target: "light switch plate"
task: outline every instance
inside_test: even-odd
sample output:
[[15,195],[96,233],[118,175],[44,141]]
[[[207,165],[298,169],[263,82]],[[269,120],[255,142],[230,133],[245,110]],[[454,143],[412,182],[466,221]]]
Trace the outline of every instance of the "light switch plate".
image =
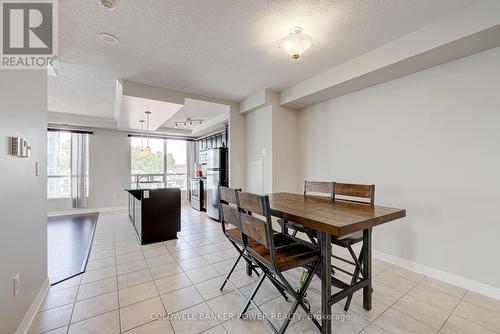
[[150,196],[150,194],[148,190],[146,190],[145,192],[144,190],[143,197],[144,199],[148,199]]
[[37,160],[37,162],[35,162],[35,174],[36,176],[40,176],[40,164]]

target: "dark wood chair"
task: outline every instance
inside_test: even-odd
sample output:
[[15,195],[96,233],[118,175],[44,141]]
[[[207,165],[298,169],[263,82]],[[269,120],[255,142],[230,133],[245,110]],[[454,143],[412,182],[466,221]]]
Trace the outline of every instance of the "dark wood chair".
[[220,288],[221,292],[228,282],[235,290],[239,292],[239,289],[229,280],[239,262],[242,258],[246,261],[249,268],[251,269],[250,274],[253,272],[259,277],[259,273],[255,270],[256,266],[252,263],[252,259],[246,254],[244,244],[241,237],[241,233],[239,227],[238,209],[237,205],[236,194],[239,190],[221,186],[219,188],[219,211],[222,230],[224,234],[239,253],[239,255],[228,274],[226,276]]
[[[363,232],[359,231],[342,237],[336,237],[332,236],[332,244],[336,245],[340,247],[346,248],[351,256],[352,261],[336,255],[332,255],[334,258],[354,266],[354,272],[350,272],[340,267],[333,265],[334,270],[338,270],[351,276],[352,277],[350,285],[356,283],[362,270],[361,260],[365,250],[363,245],[358,256],[355,253],[352,247],[353,245],[363,241]],[[374,205],[375,197],[375,185],[340,183],[334,182],[334,200],[340,200],[361,203],[368,205]],[[352,299],[352,294],[348,296],[344,309],[346,311],[348,310]]]
[[[221,292],[227,283],[228,283],[241,295],[246,298],[230,280],[231,276],[239,262],[243,258],[247,264],[247,268],[250,269],[249,274],[253,273],[258,277],[260,276],[259,272],[256,270],[257,266],[246,252],[246,246],[243,241],[240,229],[239,214],[239,210],[237,204],[237,200],[236,193],[242,190],[219,186],[219,211],[222,230],[224,234],[239,253],[239,255],[223,282],[220,288]],[[283,288],[278,285],[276,286],[284,298],[288,300]]]
[[[320,252],[315,246],[302,240],[280,233],[275,233],[272,228],[272,223],[268,196],[263,196],[238,191],[236,195],[239,209],[240,227],[244,244],[249,254],[262,271],[262,273],[249,296],[239,317],[244,315],[251,303],[260,313],[265,314],[253,300],[266,277],[273,281],[277,279],[279,284],[295,300],[280,329],[276,329],[272,323],[265,317],[268,323],[275,333],[284,333],[288,326],[299,305],[304,309],[316,326],[320,329],[320,325],[312,315],[309,305],[305,298],[305,293],[314,275],[318,271],[320,263]],[[298,288],[293,288],[282,273],[298,267],[303,267],[307,270],[303,277]]]
[[[309,181],[305,180],[304,183],[304,188],[303,192],[304,196],[315,196],[326,197],[332,199],[334,198],[334,182]],[[315,243],[314,237],[315,235],[315,231],[308,229],[301,225],[293,222],[286,221],[282,219],[278,219],[278,224],[281,224],[283,234],[287,234],[289,233],[288,229],[292,230],[291,235],[295,237],[299,231],[308,235],[311,242]]]

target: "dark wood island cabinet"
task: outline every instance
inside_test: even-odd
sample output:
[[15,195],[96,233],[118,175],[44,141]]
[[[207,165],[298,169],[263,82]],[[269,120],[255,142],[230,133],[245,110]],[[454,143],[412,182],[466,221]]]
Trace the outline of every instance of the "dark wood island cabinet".
[[146,183],[144,184],[132,184],[124,189],[129,193],[128,206],[128,214],[137,234],[139,240],[141,244],[148,244],[177,238],[177,233],[181,231],[181,191],[177,188],[168,188],[162,183]]

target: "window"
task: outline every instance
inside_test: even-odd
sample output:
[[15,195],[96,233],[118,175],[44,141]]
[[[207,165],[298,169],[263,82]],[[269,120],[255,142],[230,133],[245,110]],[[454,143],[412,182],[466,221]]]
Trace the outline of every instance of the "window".
[[152,153],[151,155],[145,155],[141,154],[141,147],[146,147],[146,139],[143,140],[138,137],[131,137],[131,178],[132,182],[136,182],[138,175],[144,176],[140,182],[165,182],[168,187],[176,187],[186,191],[187,187],[187,171],[186,142],[182,140],[177,140],[150,138],[149,143]]
[[89,133],[74,133],[70,132],[49,130],[47,137],[47,195],[49,199],[67,198],[71,198],[75,201],[74,205],[81,205],[89,195]]
[[48,132],[48,151],[47,170],[48,178],[47,182],[48,194],[48,198],[69,198],[71,194],[71,133],[67,132]]

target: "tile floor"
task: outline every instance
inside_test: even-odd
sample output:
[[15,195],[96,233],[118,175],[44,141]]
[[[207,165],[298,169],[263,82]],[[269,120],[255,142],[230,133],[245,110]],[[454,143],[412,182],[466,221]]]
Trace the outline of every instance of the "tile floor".
[[[138,244],[126,212],[122,211],[100,214],[93,246],[86,273],[51,288],[29,333],[73,334],[82,333],[104,334],[125,333],[131,334],[148,333],[210,333],[215,334],[272,333],[265,323],[251,308],[248,319],[241,320],[232,316],[240,310],[244,300],[228,285],[221,293],[219,287],[234,261],[237,253],[221,233],[219,225],[200,213],[185,206],[182,213],[182,231],[178,240],[142,246]],[[362,309],[362,295],[357,292],[348,313],[343,312],[342,303],[332,307],[336,318],[333,324],[333,333],[442,333],[459,334],[500,333],[500,302],[393,265],[374,259],[374,297],[372,311]],[[290,308],[273,287],[265,284],[259,292],[255,301],[269,315],[286,311]],[[242,263],[231,279],[244,294],[249,295],[255,278],[246,276]],[[305,313],[301,312],[286,332],[293,333],[319,333],[310,320],[302,318]],[[319,282],[316,278],[312,283],[307,296],[315,313],[320,309]],[[298,282],[302,271],[296,270],[287,274],[292,281]],[[279,325],[280,319],[275,317],[270,320]]]

